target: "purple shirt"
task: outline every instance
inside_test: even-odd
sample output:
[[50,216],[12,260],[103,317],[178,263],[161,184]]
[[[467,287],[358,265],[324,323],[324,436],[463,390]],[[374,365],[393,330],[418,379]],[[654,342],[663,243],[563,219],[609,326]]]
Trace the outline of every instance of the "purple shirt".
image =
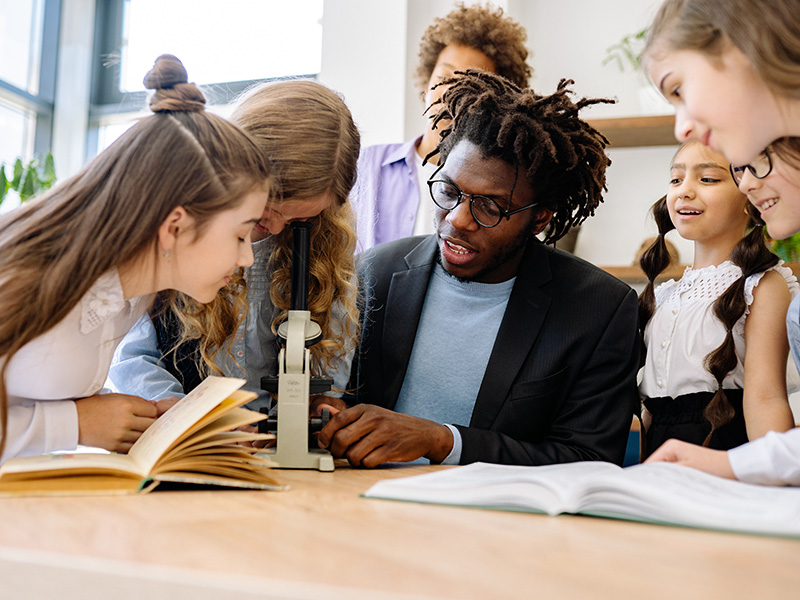
[[421,136],[413,140],[400,144],[373,145],[362,148],[358,162],[358,175],[356,184],[350,196],[356,214],[359,245],[356,251],[363,251],[375,245],[412,235],[419,202],[419,194],[416,170],[415,152]]

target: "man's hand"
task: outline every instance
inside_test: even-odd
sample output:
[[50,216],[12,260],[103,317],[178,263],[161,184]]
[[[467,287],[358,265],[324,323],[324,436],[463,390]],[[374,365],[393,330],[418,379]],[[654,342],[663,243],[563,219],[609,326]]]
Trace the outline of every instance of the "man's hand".
[[78,444],[101,448],[114,452],[127,452],[133,444],[149,426],[153,424],[160,412],[156,404],[135,396],[114,393],[93,396],[75,401],[78,414],[79,436]]
[[646,459],[644,463],[661,462],[672,462],[693,468],[714,475],[732,479],[736,479],[731,467],[726,451],[716,450],[703,447],[674,439],[670,439],[660,446],[651,456]]
[[320,432],[318,441],[320,448],[327,448],[333,456],[347,458],[351,465],[371,468],[386,462],[406,462],[425,457],[436,463],[443,461],[451,451],[453,443],[452,434],[446,426],[424,419],[394,412],[377,406],[363,404],[340,411],[333,408],[331,421]]

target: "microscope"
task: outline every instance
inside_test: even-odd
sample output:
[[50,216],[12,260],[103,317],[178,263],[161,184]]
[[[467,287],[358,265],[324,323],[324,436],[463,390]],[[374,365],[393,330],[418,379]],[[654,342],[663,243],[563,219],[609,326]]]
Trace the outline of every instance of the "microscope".
[[328,391],[334,382],[331,378],[311,377],[309,347],[322,340],[322,333],[318,324],[311,320],[311,314],[308,308],[308,268],[311,222],[295,222],[291,224],[292,230],[292,257],[291,304],[287,319],[278,328],[278,337],[283,346],[278,354],[278,375],[263,377],[261,381],[262,388],[273,393],[277,392],[277,414],[259,423],[259,432],[276,433],[277,443],[275,452],[264,452],[258,453],[275,463],[275,468],[334,470],[333,456],[326,450],[308,447],[313,433],[322,429],[329,419],[329,411],[324,409],[322,417],[309,418],[310,395]]

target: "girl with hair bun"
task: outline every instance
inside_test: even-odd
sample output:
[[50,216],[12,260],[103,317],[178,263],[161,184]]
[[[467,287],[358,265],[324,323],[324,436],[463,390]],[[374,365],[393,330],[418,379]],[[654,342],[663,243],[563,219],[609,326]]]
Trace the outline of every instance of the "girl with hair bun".
[[[49,192],[0,218],[0,349],[0,415],[2,419],[1,458],[73,449],[79,444],[125,453],[166,407],[135,396],[101,393],[114,350],[129,328],[150,308],[156,293],[168,290],[167,299],[180,294],[199,304],[214,301],[220,289],[237,279],[235,273],[253,262],[250,240],[254,225],[261,219],[270,190],[270,169],[255,141],[231,123],[205,111],[203,94],[190,82],[181,62],[173,56],[159,56],[144,85],[156,91],[150,103],[153,114],[139,121],[73,177],[55,186]],[[230,302],[241,302],[241,294],[230,294]]]
[[[640,297],[640,321],[647,351],[640,391],[645,400],[643,456],[647,456],[668,439],[673,438],[726,451],[772,431],[785,431],[794,426],[786,389],[788,347],[784,317],[792,296],[798,293],[797,279],[766,247],[760,219],[732,177],[728,160],[697,141],[682,145],[672,161],[668,193],[653,206],[659,236],[640,261],[649,282]],[[653,280],[670,263],[663,236],[672,229],[694,243],[694,262],[679,281],[669,280],[654,291]]]
[[[270,201],[253,234],[254,264],[243,273],[246,286],[247,308],[237,313],[229,299],[236,287],[224,288],[213,303],[202,306],[173,305],[169,311],[153,310],[153,319],[143,318],[119,346],[109,375],[115,389],[154,400],[184,395],[200,383],[209,371],[248,379],[244,387],[260,395],[249,407],[258,409],[272,405],[270,395],[261,388],[261,377],[277,375],[277,325],[286,319],[290,306],[291,290],[292,229],[286,225],[294,221],[310,221],[309,306],[311,317],[322,329],[323,340],[310,348],[313,375],[333,377],[336,395],[348,385],[350,363],[358,334],[354,256],[356,237],[349,195],[355,181],[360,135],[342,98],[323,85],[309,81],[286,81],[262,85],[243,95],[230,118],[254,138],[273,166],[274,182]],[[199,338],[196,331],[214,329],[216,335]]]

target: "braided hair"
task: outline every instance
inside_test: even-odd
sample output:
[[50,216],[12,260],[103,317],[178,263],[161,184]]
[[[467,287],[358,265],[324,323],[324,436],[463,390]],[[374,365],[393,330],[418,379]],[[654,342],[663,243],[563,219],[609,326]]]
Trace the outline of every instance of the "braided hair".
[[[717,390],[704,411],[704,415],[711,425],[711,431],[702,444],[707,447],[715,431],[732,420],[735,413],[723,390],[723,382],[727,376],[737,365],[737,360],[732,330],[747,308],[745,297],[745,281],[749,276],[766,271],[778,263],[780,259],[767,248],[763,230],[764,224],[756,208],[748,202],[745,207],[749,216],[748,227],[749,231],[736,245],[730,255],[730,261],[741,269],[742,274],[713,304],[713,313],[725,327],[726,334],[722,343],[705,357],[704,366],[717,382]],[[652,206],[651,210],[658,229],[658,236],[651,246],[641,255],[640,264],[649,281],[639,297],[639,323],[642,346],[644,350],[644,330],[655,310],[654,280],[670,263],[664,235],[675,228],[671,220],[667,205],[667,197],[663,196]]]
[[602,194],[606,189],[605,170],[611,162],[604,152],[609,140],[577,115],[580,110],[591,105],[615,102],[608,99],[581,99],[575,102],[570,99],[572,80],[561,80],[555,93],[545,96],[538,94],[531,89],[523,89],[501,76],[479,70],[469,69],[439,84],[448,87],[440,100],[430,107],[435,111],[433,126],[442,123],[439,145],[426,159],[440,153],[442,163],[458,141],[467,140],[477,145],[485,156],[499,158],[523,170],[536,192],[536,201],[542,209],[552,210],[554,214],[545,233],[545,243],[554,243],[572,227],[576,226],[592,215],[603,199]]

